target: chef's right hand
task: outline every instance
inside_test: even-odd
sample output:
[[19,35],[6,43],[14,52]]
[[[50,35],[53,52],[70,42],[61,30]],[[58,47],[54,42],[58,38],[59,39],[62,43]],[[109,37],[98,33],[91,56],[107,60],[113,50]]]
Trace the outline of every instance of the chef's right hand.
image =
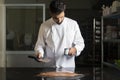
[[42,54],[38,52],[34,54],[36,55],[35,56],[38,58],[42,58]]

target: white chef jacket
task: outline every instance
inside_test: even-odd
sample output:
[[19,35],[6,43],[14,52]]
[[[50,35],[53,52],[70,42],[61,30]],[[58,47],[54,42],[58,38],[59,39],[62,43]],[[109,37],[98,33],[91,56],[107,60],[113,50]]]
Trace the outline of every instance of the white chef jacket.
[[[58,23],[54,22],[53,18],[51,18],[41,24],[39,32],[37,41],[35,46],[35,50],[36,52],[40,52],[44,58],[45,57],[46,57],[50,59],[51,60],[50,63],[51,64],[55,65],[57,67],[75,67],[75,56],[68,56],[64,55],[64,51],[66,47],[67,48],[75,47],[77,51],[76,54],[76,56],[80,55],[81,51],[83,50],[85,45],[84,46],[84,41],[82,36],[78,25],[76,21],[66,17],[64,17],[64,19],[62,23],[60,24],[56,24]],[[48,67],[50,67],[49,64]]]

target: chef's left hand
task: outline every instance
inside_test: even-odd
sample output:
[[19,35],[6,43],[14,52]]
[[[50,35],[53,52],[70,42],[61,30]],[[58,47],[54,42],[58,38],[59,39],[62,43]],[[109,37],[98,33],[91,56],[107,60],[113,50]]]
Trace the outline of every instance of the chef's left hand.
[[75,47],[71,47],[73,48],[70,48],[68,54],[69,56],[73,56],[77,54],[76,53],[77,51]]

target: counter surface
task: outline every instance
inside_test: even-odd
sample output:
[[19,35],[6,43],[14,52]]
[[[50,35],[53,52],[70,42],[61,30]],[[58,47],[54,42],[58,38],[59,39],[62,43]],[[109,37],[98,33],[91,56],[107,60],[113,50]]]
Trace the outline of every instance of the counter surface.
[[[80,68],[75,68],[74,73],[83,74],[79,76],[69,77],[47,77],[35,76],[38,74],[44,72],[58,71],[58,69],[54,68],[7,68],[6,71],[6,80],[89,80],[87,79],[92,80],[93,80],[93,74],[92,76],[93,72],[93,68],[91,67],[84,67]],[[71,70],[71,68],[67,68],[67,70]]]

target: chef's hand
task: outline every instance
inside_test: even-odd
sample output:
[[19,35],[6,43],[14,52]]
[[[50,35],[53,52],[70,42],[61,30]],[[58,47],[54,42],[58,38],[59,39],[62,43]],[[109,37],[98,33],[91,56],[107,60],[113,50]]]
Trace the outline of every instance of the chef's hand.
[[68,54],[69,56],[73,56],[77,54],[76,53],[77,51],[75,47],[71,47],[73,48],[70,48]]
[[36,52],[35,55],[37,58],[42,58],[42,54],[38,52]]

